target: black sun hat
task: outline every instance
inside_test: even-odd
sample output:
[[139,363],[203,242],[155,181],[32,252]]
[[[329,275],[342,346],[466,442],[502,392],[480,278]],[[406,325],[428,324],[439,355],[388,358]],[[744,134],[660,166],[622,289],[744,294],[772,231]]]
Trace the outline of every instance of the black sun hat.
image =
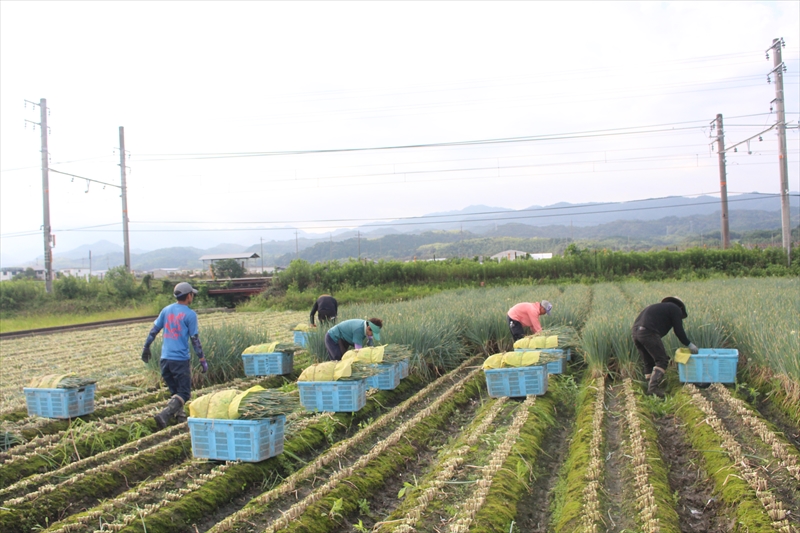
[[684,319],[688,317],[688,313],[686,307],[684,303],[680,298],[673,296],[669,296],[662,299],[661,303],[672,303],[676,305],[680,308],[682,312],[682,316]]

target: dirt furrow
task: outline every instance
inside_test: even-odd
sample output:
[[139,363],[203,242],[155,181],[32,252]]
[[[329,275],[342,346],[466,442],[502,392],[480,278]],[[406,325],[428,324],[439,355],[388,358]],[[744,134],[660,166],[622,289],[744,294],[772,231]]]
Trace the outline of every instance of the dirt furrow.
[[730,515],[722,512],[722,506],[713,493],[714,486],[712,480],[708,478],[702,465],[702,459],[697,451],[693,449],[686,434],[686,430],[679,420],[672,415],[667,415],[654,420],[658,430],[658,442],[662,457],[667,464],[670,488],[677,497],[676,510],[680,518],[680,528],[683,533],[707,532],[712,533],[723,533],[733,530],[734,520]]
[[568,441],[573,430],[575,421],[575,413],[574,402],[555,408],[556,426],[546,436],[538,459],[534,468],[532,485],[526,497],[522,499],[517,507],[518,511],[516,524],[519,531],[534,533],[545,533],[550,530],[551,504],[554,489],[559,480],[558,474],[562,467],[569,451],[569,445]]
[[606,524],[606,531],[611,533],[636,530],[637,526],[635,520],[636,510],[632,503],[637,496],[630,491],[632,486],[631,482],[630,461],[625,451],[627,434],[624,424],[624,400],[621,396],[622,392],[622,385],[612,385],[607,388],[606,395],[606,407],[607,414],[604,425],[605,443],[606,452],[602,492],[606,512],[603,518]]

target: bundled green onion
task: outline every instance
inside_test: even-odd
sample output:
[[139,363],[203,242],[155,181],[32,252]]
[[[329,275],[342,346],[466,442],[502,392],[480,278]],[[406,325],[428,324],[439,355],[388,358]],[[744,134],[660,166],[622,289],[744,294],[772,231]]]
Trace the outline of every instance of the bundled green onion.
[[260,419],[269,418],[280,415],[286,415],[300,408],[298,396],[274,390],[264,390],[262,391],[253,391],[247,394],[240,402],[238,411],[240,419]]
[[549,336],[558,336],[558,348],[573,347],[580,345],[580,338],[576,329],[570,326],[553,326],[555,327],[545,329],[534,335],[532,335],[537,337],[542,336],[548,337]]
[[79,388],[83,387],[87,385],[96,383],[98,381],[96,379],[84,377],[66,377],[59,382],[57,388],[62,388],[66,389]]
[[373,364],[354,362],[351,367],[351,376],[339,378],[339,381],[343,381],[365,379],[372,377],[380,373],[385,371],[385,370]]
[[396,363],[409,358],[412,356],[413,352],[410,346],[406,345],[392,344],[388,344],[384,346],[384,355],[383,362],[388,363]]

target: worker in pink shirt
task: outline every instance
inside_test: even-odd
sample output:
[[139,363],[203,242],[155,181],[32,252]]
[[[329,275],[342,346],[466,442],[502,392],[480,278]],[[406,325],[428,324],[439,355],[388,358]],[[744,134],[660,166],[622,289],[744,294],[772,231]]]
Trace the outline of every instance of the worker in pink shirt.
[[514,341],[517,341],[525,336],[523,327],[529,327],[534,334],[542,330],[539,318],[541,315],[550,314],[553,305],[545,299],[540,302],[529,303],[527,302],[515,304],[508,312],[509,327]]

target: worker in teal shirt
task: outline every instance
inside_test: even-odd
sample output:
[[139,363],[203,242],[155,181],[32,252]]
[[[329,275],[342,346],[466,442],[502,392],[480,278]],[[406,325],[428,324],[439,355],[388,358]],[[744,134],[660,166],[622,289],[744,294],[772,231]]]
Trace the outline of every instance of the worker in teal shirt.
[[325,345],[331,360],[339,361],[352,344],[357,350],[366,345],[372,346],[376,340],[380,343],[380,337],[381,329],[383,324],[381,318],[370,318],[369,320],[357,319],[346,320],[328,330],[325,336]]

